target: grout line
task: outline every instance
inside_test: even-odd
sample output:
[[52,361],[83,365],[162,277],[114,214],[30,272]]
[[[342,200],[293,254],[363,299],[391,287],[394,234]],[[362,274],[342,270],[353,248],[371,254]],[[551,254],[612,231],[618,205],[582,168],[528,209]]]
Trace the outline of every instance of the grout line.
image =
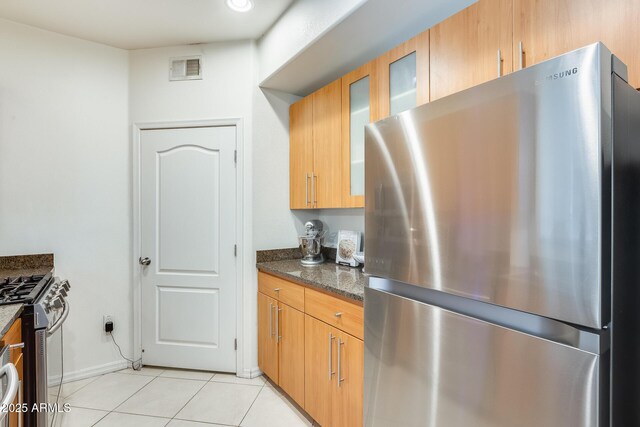
[[136,394],[146,387],[156,379],[158,377],[153,377],[155,378],[151,380],[138,389],[124,400],[119,404],[112,410],[111,411],[112,413],[116,409],[123,405],[124,403],[130,399]]
[[114,411],[110,411],[110,413],[115,413],[119,414],[130,415],[146,417],[162,419],[165,419],[171,421],[172,418],[162,416],[154,415],[144,414],[129,412],[113,410]]
[[208,381],[204,381],[202,386],[194,393],[192,397],[188,399],[186,403],[179,409],[171,419],[176,419],[175,417],[183,410],[208,383]]
[[[60,391],[61,393],[59,397],[63,400],[65,400],[71,396],[89,385],[105,374],[102,374],[97,376],[86,378],[92,380],[86,383],[86,384],[75,391],[66,396],[62,396],[62,387],[66,384],[70,384],[76,381],[72,381],[67,383],[62,383],[60,386]],[[76,380],[79,381],[83,381],[87,379],[83,379],[81,380]]]
[[264,382],[260,390],[257,394],[253,401],[246,412],[245,413],[240,422],[238,425],[239,426],[243,425],[242,424],[242,423],[252,408],[259,396],[262,392],[264,387]]
[[91,425],[92,427],[99,423],[101,421],[108,416],[111,412],[108,412],[105,414],[99,419],[94,423]]
[[159,376],[155,378],[162,379],[177,380],[196,381],[203,382],[207,383],[211,381],[211,380],[202,379],[192,378],[168,377],[170,376]]

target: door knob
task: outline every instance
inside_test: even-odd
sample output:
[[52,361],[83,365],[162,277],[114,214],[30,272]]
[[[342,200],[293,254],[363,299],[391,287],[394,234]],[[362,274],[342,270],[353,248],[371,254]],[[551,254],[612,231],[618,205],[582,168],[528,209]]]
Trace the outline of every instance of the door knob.
[[142,258],[141,256],[139,259],[139,263],[144,266],[146,266],[150,265],[151,261],[150,258],[146,257]]

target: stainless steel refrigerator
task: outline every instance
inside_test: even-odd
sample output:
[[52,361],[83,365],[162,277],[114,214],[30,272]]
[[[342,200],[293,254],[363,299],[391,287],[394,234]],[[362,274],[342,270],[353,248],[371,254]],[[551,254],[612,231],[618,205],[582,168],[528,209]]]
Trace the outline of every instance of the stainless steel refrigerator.
[[365,292],[365,426],[484,427],[640,427],[640,95],[627,82],[627,67],[602,44],[594,44],[367,126],[366,143],[365,271],[371,276]]

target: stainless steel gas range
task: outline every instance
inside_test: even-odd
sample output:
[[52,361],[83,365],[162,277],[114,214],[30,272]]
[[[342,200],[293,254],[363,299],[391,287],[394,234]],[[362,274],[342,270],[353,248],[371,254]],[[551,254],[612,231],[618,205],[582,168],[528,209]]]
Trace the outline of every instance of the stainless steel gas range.
[[49,273],[44,275],[25,276],[10,278],[0,282],[0,305],[19,303],[26,304],[22,316],[22,336],[24,343],[23,382],[23,395],[27,410],[24,414],[24,427],[40,427],[54,425],[60,387],[63,380],[63,339],[62,326],[69,314],[69,303],[67,297],[71,285]]

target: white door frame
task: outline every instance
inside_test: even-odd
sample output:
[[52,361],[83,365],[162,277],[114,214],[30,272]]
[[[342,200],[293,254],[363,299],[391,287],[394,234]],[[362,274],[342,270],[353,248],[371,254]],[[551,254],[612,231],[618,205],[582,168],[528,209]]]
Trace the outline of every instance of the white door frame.
[[236,148],[237,152],[236,175],[236,211],[238,220],[236,224],[236,237],[238,249],[236,263],[236,335],[238,342],[238,347],[236,353],[236,374],[242,377],[245,372],[242,359],[244,346],[243,331],[243,321],[244,317],[243,304],[244,292],[243,269],[244,239],[243,228],[245,218],[244,201],[243,160],[244,156],[243,135],[243,118],[228,118],[187,121],[172,121],[137,123],[133,124],[132,168],[133,226],[132,264],[133,288],[133,360],[139,360],[142,354],[141,335],[141,278],[138,260],[141,255],[140,214],[140,143],[141,131],[156,129],[171,129],[224,126],[234,126],[236,130]]

